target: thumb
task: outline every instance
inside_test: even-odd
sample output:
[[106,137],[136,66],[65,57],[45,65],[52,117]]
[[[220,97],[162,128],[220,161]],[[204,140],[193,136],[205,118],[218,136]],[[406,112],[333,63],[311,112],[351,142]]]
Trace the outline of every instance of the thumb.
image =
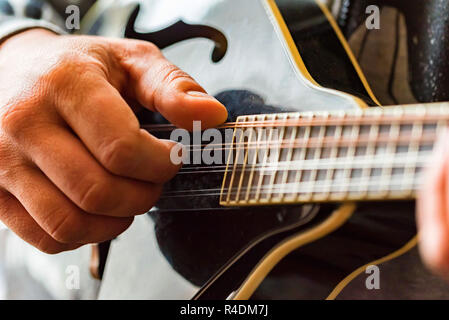
[[148,109],[159,112],[169,121],[176,126],[191,130],[193,126],[193,121],[201,121],[202,128],[208,128],[217,126],[227,120],[227,112],[225,107],[217,100],[211,96],[190,76],[169,62],[155,45],[147,42],[130,40],[118,40],[121,45],[112,45],[114,53],[120,66],[128,75],[128,82],[125,86],[127,93],[132,95],[138,102]]

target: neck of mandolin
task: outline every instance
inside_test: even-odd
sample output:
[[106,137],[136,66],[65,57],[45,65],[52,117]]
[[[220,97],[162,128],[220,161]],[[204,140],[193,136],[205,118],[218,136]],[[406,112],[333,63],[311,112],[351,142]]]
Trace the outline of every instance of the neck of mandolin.
[[235,125],[232,151],[229,156],[220,198],[220,203],[225,206],[235,206],[298,203],[407,199],[414,198],[415,192],[420,188],[422,171],[427,165],[438,136],[447,126],[449,119],[449,103],[437,103],[436,104],[403,106],[332,112],[314,112],[245,116],[238,119]]

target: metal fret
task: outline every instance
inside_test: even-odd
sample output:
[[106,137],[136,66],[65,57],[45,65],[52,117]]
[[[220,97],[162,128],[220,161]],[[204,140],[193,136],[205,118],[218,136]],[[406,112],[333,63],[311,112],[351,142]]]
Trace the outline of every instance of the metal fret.
[[[413,185],[415,181],[417,172],[416,167],[417,169],[418,163],[420,143],[419,144],[418,140],[423,134],[423,123],[414,123],[412,129],[412,141],[409,146],[407,154],[407,159],[409,160],[408,165],[406,164],[404,169],[403,180],[401,183],[408,194],[413,193]],[[406,179],[410,176],[414,178],[409,184],[406,183]]]
[[[264,179],[265,173],[265,167],[267,163],[269,151],[270,143],[272,140],[273,132],[273,128],[271,128],[269,135],[266,142],[266,146],[263,161],[262,160],[263,165],[262,169],[260,172],[259,176],[259,180],[255,197],[255,201],[260,201],[261,192],[262,184]],[[270,116],[271,120],[272,116]]]
[[[271,189],[270,191],[274,188],[275,180],[278,172],[276,171],[274,171],[271,176],[269,185]],[[281,128],[281,133],[279,136],[279,141],[283,141],[284,140],[285,132],[286,131],[285,126]],[[270,201],[273,195],[272,192],[268,192],[266,201]],[[288,119],[289,114],[285,114],[283,115],[282,116],[285,124]],[[277,166],[280,160],[281,154],[282,153],[281,150],[278,155],[276,164],[275,165]]]
[[[379,188],[382,194],[381,196],[386,197],[391,192],[389,187],[391,184],[393,179],[392,175],[393,171],[393,166],[392,168],[391,162],[385,161],[384,160],[384,164],[382,168],[382,175],[383,179]],[[388,143],[386,152],[390,157],[393,162],[396,155],[397,143],[394,141],[399,137],[400,131],[400,126],[398,122],[395,122],[390,125],[389,135],[392,142]],[[398,116],[398,121],[403,114],[401,109],[396,109],[399,111],[394,115]]]
[[[288,153],[286,160],[287,162],[291,163],[293,159],[294,149],[293,143],[297,137],[298,131],[298,127],[294,127],[291,134],[290,139],[290,143],[292,146],[289,148]],[[286,186],[291,168],[290,164],[287,169],[283,173],[282,182],[282,186],[283,184],[284,188],[281,193],[282,200],[286,195]],[[299,114],[296,115],[291,118],[295,118],[299,120],[300,118]]]
[[[319,145],[315,150],[313,158],[314,163],[317,164],[321,158],[322,152],[322,142],[324,138],[327,128],[325,125],[323,125],[319,127],[318,140],[318,145]],[[315,185],[317,181],[318,169],[315,169],[311,171],[310,177],[310,181],[312,181],[312,189],[314,189],[314,185]],[[328,118],[330,114],[326,113],[318,116],[325,118]],[[314,193],[310,193],[309,195],[309,199],[312,199],[315,195]],[[321,145],[320,147],[320,143],[321,141]]]
[[[248,157],[250,153],[248,149],[249,148],[244,148],[245,144],[243,144],[244,152],[244,160],[243,160],[241,172],[240,177],[238,184],[237,192],[235,197],[235,201],[238,202],[240,197],[240,195],[242,188],[243,182],[245,177],[245,173],[246,165],[248,161]],[[252,139],[254,130],[250,130],[249,136],[248,139],[248,143],[250,143]],[[250,121],[254,121],[255,120],[255,116],[246,118]],[[244,136],[245,136],[244,132],[242,132],[242,139],[244,142]]]
[[[243,133],[239,139],[238,145],[236,149],[236,156],[233,165],[233,169],[231,177],[227,194],[226,202],[230,203],[232,193],[232,189],[234,181],[236,174],[238,164],[238,160],[240,156],[241,152],[244,152],[244,149],[241,145],[244,138],[244,137]],[[240,123],[238,122],[243,123],[245,119],[241,118],[242,119],[237,120],[237,124]],[[234,132],[233,141],[237,140]]]
[[349,158],[347,160],[347,165],[344,172],[344,180],[347,185],[346,187],[344,184],[341,192],[343,196],[347,196],[350,191],[349,182],[350,182],[353,170],[352,163],[354,162],[356,147],[357,147],[356,140],[358,138],[360,127],[360,125],[353,125],[351,133],[351,136],[354,140],[353,144],[348,148],[348,154]]
[[[256,171],[257,160],[258,158],[258,154],[261,142],[263,136],[262,132],[263,128],[257,128],[258,132],[257,142],[255,151],[254,160],[251,170],[248,182],[248,186],[245,198],[246,201],[250,201],[250,189],[252,185]],[[258,118],[264,122],[267,118],[267,116],[265,115],[261,117]]]
[[[335,169],[329,169],[330,170],[327,170],[326,180],[325,178],[326,183],[326,187],[324,192],[323,193],[323,200],[325,200],[329,198],[330,197],[331,189],[332,184],[334,180]],[[342,136],[343,131],[343,127],[342,125],[338,125],[335,127],[335,131],[333,136],[336,141],[340,140]],[[331,148],[330,159],[331,161],[336,160],[338,156],[339,148],[338,146],[334,146]],[[345,114],[346,113],[342,112],[337,116],[344,120]]]
[[[304,161],[305,159],[308,147],[307,142],[306,144],[300,151],[300,155],[299,159],[300,161]],[[305,128],[304,136],[304,140],[308,141],[310,137],[311,132],[311,128],[310,126]],[[297,173],[295,178],[295,182],[300,183],[303,175],[303,171],[301,170],[297,170]],[[298,191],[296,199],[300,201],[305,201],[304,196],[301,196],[301,193]],[[306,117],[309,118],[313,118],[313,114],[309,113],[307,114],[300,118]]]
[[[374,158],[376,154],[376,144],[375,140],[379,135],[379,126],[378,124],[374,124],[370,127],[370,131],[369,136],[374,140],[367,145],[366,155],[369,157]],[[365,196],[368,194],[369,190],[369,183],[373,169],[372,166],[366,165],[362,172],[362,179],[368,183],[362,185],[361,190],[361,194]]]

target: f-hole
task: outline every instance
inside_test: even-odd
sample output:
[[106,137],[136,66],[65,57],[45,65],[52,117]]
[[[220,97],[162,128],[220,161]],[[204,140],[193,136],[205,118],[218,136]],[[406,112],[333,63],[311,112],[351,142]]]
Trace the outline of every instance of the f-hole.
[[147,33],[141,33],[135,30],[136,21],[140,10],[140,5],[138,5],[129,18],[125,31],[125,37],[135,39],[148,41],[153,43],[161,49],[163,49],[181,41],[197,38],[205,38],[213,41],[215,45],[212,53],[211,60],[215,63],[217,63],[223,59],[226,54],[228,46],[228,42],[224,34],[220,31],[212,27],[203,25],[194,25],[188,24],[181,20],[168,27],[158,31]]

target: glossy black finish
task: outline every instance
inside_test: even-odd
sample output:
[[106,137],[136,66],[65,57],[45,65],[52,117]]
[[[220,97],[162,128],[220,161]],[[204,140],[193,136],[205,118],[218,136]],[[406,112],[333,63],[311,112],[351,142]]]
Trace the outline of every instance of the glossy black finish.
[[314,0],[277,0],[276,2],[282,15],[301,54],[301,56],[307,68],[312,76],[321,86],[338,90],[352,94],[362,99],[369,105],[375,105],[361,81],[352,63],[348,58],[344,49],[334,30]]
[[[293,252],[276,266],[269,276],[254,294],[254,299],[313,299],[321,300],[327,297],[340,282],[359,267],[369,264],[400,249],[416,235],[416,227],[413,202],[400,202],[391,202],[361,203],[349,221],[336,231],[328,236],[301,248]],[[345,299],[358,299],[362,293],[368,300],[372,295],[381,296],[387,296],[389,292],[383,292],[389,279],[394,279],[396,274],[387,274],[382,265],[380,267],[381,281],[381,290],[367,290],[365,286],[354,289],[349,288],[342,291]],[[410,282],[402,281],[395,290],[400,293],[394,299],[402,299],[408,290],[412,290]],[[404,262],[399,258],[391,263],[398,265],[401,272],[406,273],[408,268],[412,268],[407,261]],[[430,277],[430,273],[424,270],[419,276],[421,280]],[[369,274],[362,272],[360,276],[364,283]],[[446,288],[445,294],[446,298],[449,292]],[[420,264],[419,259],[415,263]]]
[[[334,208],[333,206],[326,206],[321,209],[316,206],[303,207],[301,216],[298,216],[297,221],[292,220],[283,227],[279,226],[277,229],[273,229],[272,232],[265,232],[246,245],[244,249],[241,250],[211,278],[195,296],[193,299],[198,300],[225,299],[229,297],[229,293],[234,292],[246,278],[259,261],[274,247],[283,240],[306,230],[318,224],[328,217],[328,213],[331,213]],[[288,206],[279,211],[288,213]]]
[[[340,14],[339,22],[346,36],[349,37],[360,25],[364,24],[366,17],[365,10],[368,5],[392,6],[398,9],[405,17],[407,27],[410,76],[410,83],[414,94],[419,102],[449,101],[449,0],[427,0],[423,1],[397,0],[344,0]],[[394,27],[383,24],[382,28]]]

